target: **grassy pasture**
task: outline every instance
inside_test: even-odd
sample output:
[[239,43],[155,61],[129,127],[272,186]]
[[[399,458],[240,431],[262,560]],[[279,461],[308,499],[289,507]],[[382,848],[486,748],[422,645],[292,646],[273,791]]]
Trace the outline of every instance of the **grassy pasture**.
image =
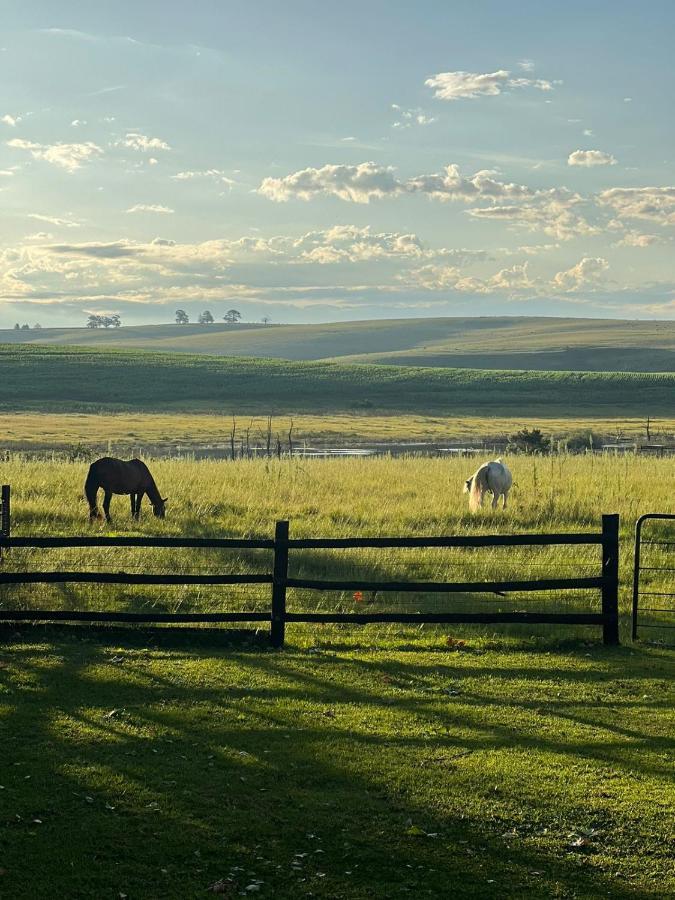
[[[592,631],[572,639],[571,630],[452,629],[463,649],[448,643],[449,629],[289,627],[286,651],[270,652],[264,639],[168,633],[155,637],[133,630],[74,636],[12,627],[3,631],[0,649],[0,895],[15,898],[111,896],[195,899],[216,883],[226,896],[361,898],[422,897],[661,898],[675,891],[669,844],[672,840],[673,652],[639,644],[606,650]],[[130,522],[126,497],[112,501],[119,533],[269,535],[276,519],[289,516],[294,536],[597,529],[601,511],[622,514],[621,606],[627,634],[630,528],[639,512],[674,509],[666,486],[672,463],[655,458],[562,457],[509,459],[516,481],[511,510],[470,517],[460,490],[472,461],[429,459],[303,460],[215,462],[150,461],[160,487],[170,497],[168,519]],[[577,572],[598,562],[596,549],[537,553],[509,550],[506,555],[387,551],[304,554],[293,574],[440,576],[450,568],[459,577]],[[87,534],[86,507],[80,495],[87,464],[30,460],[15,456],[0,464],[0,479],[13,485],[15,533]],[[72,585],[61,590],[4,588],[0,602],[123,609],[233,609],[267,601],[252,589],[134,589]],[[72,550],[41,553],[32,566],[135,570],[204,570],[214,562],[204,555]],[[264,555],[218,555],[223,570],[269,566]],[[13,550],[3,564],[17,568],[30,563],[32,551]],[[319,602],[360,610],[352,596],[328,595]],[[363,600],[372,609],[411,601],[397,596]],[[317,597],[304,594],[288,603],[316,609]],[[556,608],[568,601],[546,596],[539,602]],[[452,602],[475,607],[477,597],[459,597]]]
[[[139,525],[130,521],[128,498],[113,499],[114,527],[125,533],[156,533],[172,535],[272,536],[276,519],[290,518],[293,536],[410,535],[486,532],[599,530],[601,512],[619,512],[622,520],[622,611],[628,613],[633,525],[643,511],[673,511],[672,493],[664,489],[672,475],[672,461],[666,459],[560,456],[548,458],[510,458],[515,483],[510,510],[496,514],[488,510],[476,517],[469,515],[461,486],[476,464],[473,460],[420,459],[244,460],[225,462],[166,459],[152,461],[151,466],[163,496],[169,496],[168,518],[160,522],[148,512]],[[333,576],[369,580],[387,576],[423,580],[485,580],[598,574],[599,547],[553,547],[534,549],[323,551],[297,553],[292,562],[295,577]],[[89,530],[82,490],[87,464],[13,458],[0,465],[0,480],[12,484],[15,533],[76,534]],[[81,585],[38,586],[4,589],[6,602],[12,598],[26,604],[106,608],[172,610],[268,609],[268,586],[159,588],[151,589]],[[40,563],[63,569],[205,571],[214,566],[213,551],[111,550],[53,550],[39,557]],[[570,597],[535,595],[501,597],[459,595],[451,600],[453,609],[559,609],[596,608],[597,596],[591,591]],[[297,591],[289,603],[305,609],[343,608],[359,611],[352,596]],[[241,552],[217,556],[215,563],[225,571],[270,571],[270,561],[265,552]],[[443,602],[437,597],[385,595],[363,600],[374,611],[428,608]],[[14,550],[6,565],[33,568],[35,551]],[[651,562],[664,564],[656,550]]]
[[447,317],[443,318],[398,319],[329,323],[314,325],[258,325],[246,322],[233,326],[220,323],[209,326],[144,325],[105,330],[48,328],[35,331],[0,330],[0,343],[80,345],[103,349],[112,347],[186,353],[305,360],[332,359],[390,363],[400,365],[454,366],[471,368],[612,371],[674,371],[675,323],[667,322],[542,317]]
[[[274,416],[272,427],[285,446],[292,423],[295,446],[312,446],[313,442],[343,446],[363,442],[392,444],[406,442],[472,444],[477,440],[498,440],[523,428],[538,427],[555,442],[563,442],[572,435],[621,435],[622,439],[646,442],[645,418],[568,418],[558,417],[518,418],[462,416],[447,418],[442,416],[353,414]],[[65,450],[81,445],[120,455],[138,451],[175,453],[178,447],[184,450],[200,445],[228,446],[232,424],[232,415],[225,414],[177,412],[151,413],[76,413],[0,412],[0,448],[7,450]],[[241,415],[236,416],[236,447],[249,427],[251,445],[265,445],[266,417]],[[671,440],[675,432],[675,417],[651,419],[652,441]]]
[[237,359],[117,350],[94,351],[89,349],[7,345],[0,348],[0,382],[4,386],[0,406],[6,410],[83,411],[191,411],[251,414],[301,414],[352,413],[363,409],[375,414],[469,415],[531,417],[641,417],[674,416],[675,373],[612,373],[497,371],[357,365],[322,362],[293,362],[278,360]]

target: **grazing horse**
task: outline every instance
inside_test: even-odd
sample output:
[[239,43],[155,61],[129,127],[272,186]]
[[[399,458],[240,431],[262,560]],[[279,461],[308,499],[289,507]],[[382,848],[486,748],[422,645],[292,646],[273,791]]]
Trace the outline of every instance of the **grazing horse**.
[[497,508],[499,496],[503,496],[503,509],[507,507],[507,497],[512,484],[512,475],[508,468],[502,463],[501,458],[481,465],[476,471],[465,483],[464,492],[469,494],[469,509],[474,513],[483,503],[484,494],[488,492],[492,494],[492,509]]
[[131,514],[136,519],[140,519],[140,509],[143,496],[147,494],[152,505],[155,516],[164,519],[166,498],[162,498],[147,465],[139,459],[125,461],[105,456],[91,464],[85,483],[84,490],[90,509],[90,520],[101,518],[97,503],[98,488],[104,489],[103,509],[107,523],[111,521],[109,508],[112,494],[129,494],[131,501]]

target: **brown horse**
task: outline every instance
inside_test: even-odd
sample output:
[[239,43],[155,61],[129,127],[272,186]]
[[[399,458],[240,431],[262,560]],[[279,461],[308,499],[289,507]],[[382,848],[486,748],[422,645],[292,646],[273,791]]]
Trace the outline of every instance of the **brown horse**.
[[152,505],[155,516],[164,519],[166,498],[162,498],[147,465],[139,459],[124,461],[116,458],[104,457],[91,464],[85,483],[84,490],[90,509],[90,520],[101,518],[97,503],[98,488],[104,489],[103,509],[107,523],[111,521],[109,508],[112,494],[129,494],[131,501],[131,514],[136,519],[140,519],[140,509],[143,496],[147,494]]

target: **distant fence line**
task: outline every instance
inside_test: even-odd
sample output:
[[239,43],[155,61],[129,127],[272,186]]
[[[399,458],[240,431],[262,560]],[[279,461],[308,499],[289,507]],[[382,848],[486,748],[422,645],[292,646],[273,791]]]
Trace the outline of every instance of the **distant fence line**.
[[[175,613],[0,609],[0,621],[68,621],[146,623],[186,623],[269,622],[272,646],[284,646],[286,623],[349,623],[361,625],[376,623],[496,624],[501,623],[601,626],[604,644],[619,644],[618,603],[619,515],[602,515],[602,531],[594,533],[479,535],[411,537],[290,538],[289,521],[277,521],[274,537],[252,539],[171,537],[103,536],[11,536],[11,490],[3,485],[0,518],[0,585],[74,582],[108,584],[155,585],[207,584],[212,585],[267,584],[271,586],[270,610],[208,613]],[[549,578],[502,581],[427,582],[354,579],[289,578],[289,557],[296,551],[312,549],[420,548],[460,548],[546,546],[551,545],[600,545],[602,552],[601,571],[595,576],[575,578]],[[272,571],[264,573],[220,574],[143,574],[122,572],[46,571],[9,572],[2,565],[2,554],[14,548],[80,548],[84,547],[193,548],[267,550],[273,553]],[[296,589],[323,591],[367,591],[409,593],[493,593],[596,589],[600,591],[600,608],[597,612],[553,613],[531,612],[392,612],[370,613],[319,612],[288,612],[287,593]]]

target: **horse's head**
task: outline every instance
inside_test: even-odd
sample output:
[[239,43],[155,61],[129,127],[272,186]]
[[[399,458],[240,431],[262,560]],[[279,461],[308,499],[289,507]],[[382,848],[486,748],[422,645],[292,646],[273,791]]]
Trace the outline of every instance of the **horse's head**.
[[165,518],[165,505],[168,498],[160,498],[159,502],[153,505],[153,511],[155,516],[159,518]]
[[473,476],[472,476],[467,480],[465,482],[463,492],[466,493],[470,493],[472,485],[473,480]]

